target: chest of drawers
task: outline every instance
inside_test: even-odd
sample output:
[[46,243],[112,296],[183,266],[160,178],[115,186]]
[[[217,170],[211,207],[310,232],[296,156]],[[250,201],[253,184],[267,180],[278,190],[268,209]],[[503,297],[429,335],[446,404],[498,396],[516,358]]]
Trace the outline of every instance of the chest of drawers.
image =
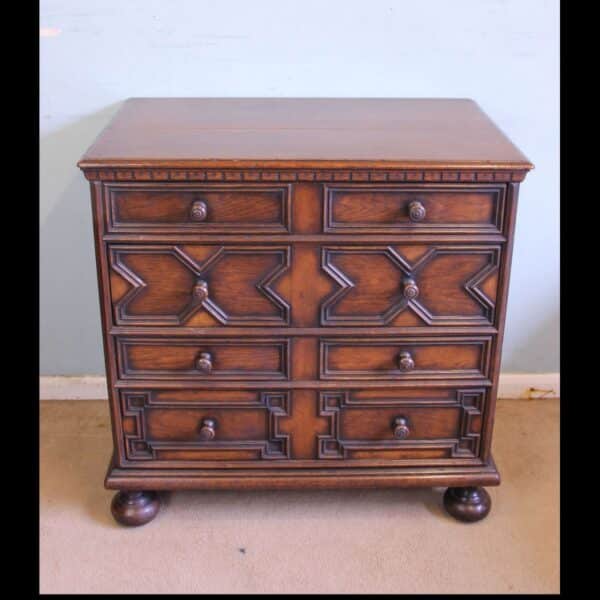
[[443,502],[450,514],[462,520],[478,521],[490,511],[490,499],[483,486],[499,485],[499,475],[490,453],[519,184],[532,166],[471,100],[209,99],[129,99],[78,164],[90,182],[114,452],[104,484],[118,491],[111,507],[116,520],[127,525],[145,524],[159,511],[159,490],[214,489],[448,486]]

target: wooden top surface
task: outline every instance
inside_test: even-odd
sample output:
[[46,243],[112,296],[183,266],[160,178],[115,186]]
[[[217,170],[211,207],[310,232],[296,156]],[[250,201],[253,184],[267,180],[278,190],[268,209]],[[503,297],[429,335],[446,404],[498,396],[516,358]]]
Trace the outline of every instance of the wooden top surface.
[[473,100],[465,99],[329,99],[151,98],[129,98],[77,164],[84,169],[104,166],[127,167],[209,167],[220,168],[285,167],[324,168],[346,167],[531,169],[531,163],[494,124]]

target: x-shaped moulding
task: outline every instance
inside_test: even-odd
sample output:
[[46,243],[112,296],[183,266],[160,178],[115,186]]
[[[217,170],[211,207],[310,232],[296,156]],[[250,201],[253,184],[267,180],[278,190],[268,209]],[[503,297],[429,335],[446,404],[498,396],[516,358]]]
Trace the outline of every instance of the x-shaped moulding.
[[[477,287],[498,269],[500,251],[498,247],[479,248],[458,246],[442,246],[432,247],[412,265],[392,247],[365,247],[322,248],[321,263],[323,269],[335,280],[339,287],[323,304],[321,310],[321,321],[322,325],[333,324],[348,324],[385,325],[389,323],[401,312],[409,307],[428,324],[433,325],[469,324],[486,325],[493,323],[495,303]],[[420,271],[437,256],[448,254],[485,254],[491,256],[491,260],[463,284],[465,292],[483,307],[483,315],[446,315],[440,316],[432,314],[417,297],[406,297],[399,289],[397,297],[386,311],[378,315],[333,315],[333,309],[337,303],[356,287],[355,283],[341,270],[333,262],[335,254],[349,255],[353,254],[362,255],[371,254],[384,256],[408,279],[413,279],[418,283]]]
[[[222,323],[228,325],[246,325],[250,322],[258,322],[262,324],[289,324],[290,306],[269,287],[284,272],[289,268],[290,258],[289,247],[273,248],[244,248],[236,247],[231,249],[221,246],[203,262],[200,266],[178,246],[147,246],[143,248],[111,248],[111,264],[115,271],[131,284],[132,288],[115,306],[119,320],[125,322],[151,322],[169,324],[183,324],[202,308]],[[171,255],[194,274],[198,282],[203,281],[212,269],[227,256],[236,255],[279,254],[282,262],[269,270],[261,280],[256,283],[254,287],[278,308],[279,315],[262,315],[239,316],[229,315],[211,299],[210,293],[201,300],[190,291],[190,301],[178,315],[146,315],[142,317],[128,315],[125,310],[128,304],[148,286],[147,282],[125,265],[121,258],[121,254],[126,255],[131,252],[149,254]]]

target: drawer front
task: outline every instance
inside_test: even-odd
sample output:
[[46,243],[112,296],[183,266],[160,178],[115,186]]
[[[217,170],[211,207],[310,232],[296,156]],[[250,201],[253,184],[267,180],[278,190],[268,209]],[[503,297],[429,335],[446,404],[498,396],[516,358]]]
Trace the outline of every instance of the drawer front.
[[491,337],[487,336],[475,337],[456,337],[419,338],[415,337],[387,338],[356,338],[320,339],[320,378],[340,380],[420,380],[464,378],[486,378],[489,372]]
[[195,390],[120,390],[119,395],[120,420],[122,424],[121,457],[126,461],[139,461],[142,466],[156,466],[157,462],[208,461],[207,467],[214,460],[221,469],[227,461],[243,462],[288,459],[290,455],[289,436],[279,431],[279,419],[289,415],[290,391],[220,390],[211,391]]
[[319,436],[318,455],[319,460],[340,459],[351,461],[426,461],[463,458],[477,458],[480,453],[484,411],[487,393],[484,387],[468,389],[426,390],[355,390],[319,391],[319,416],[328,418],[328,433]]
[[279,289],[280,277],[290,268],[291,246],[233,246],[219,244],[193,245],[138,245],[112,245],[109,249],[109,261],[111,269],[111,292],[114,322],[118,325],[163,326],[287,326],[290,322],[290,307]]
[[110,286],[114,321],[116,325],[202,327],[240,326],[273,327],[302,326],[488,326],[494,324],[501,245],[407,244],[392,246],[370,245],[320,245],[309,243],[292,245],[243,245],[214,243],[184,245],[116,244],[109,246]]
[[141,468],[195,468],[278,467],[283,463],[295,467],[330,467],[402,465],[407,466],[472,464],[478,460],[483,446],[482,436],[487,395],[486,387],[450,388],[413,387],[400,389],[262,390],[228,389],[123,389],[118,390],[117,419],[119,432],[118,457],[122,465],[133,464]]
[[423,233],[466,233],[499,234],[503,231],[503,219],[505,199],[505,186],[447,186],[434,184],[424,187],[405,185],[345,185],[324,187],[324,231],[340,233],[387,233],[400,232]]
[[501,249],[500,245],[457,245],[438,244],[432,245],[366,246],[322,246],[321,267],[337,284],[336,289],[323,299],[321,307],[321,325],[328,326],[428,325],[437,326],[463,325],[486,326],[494,324]]
[[106,184],[105,197],[108,232],[127,233],[145,231],[155,233],[176,233],[180,232],[199,233],[242,233],[246,234],[275,233],[289,233],[291,229],[291,185],[280,186],[253,184],[238,185],[234,184],[215,185],[189,184]]
[[289,372],[289,340],[280,338],[267,339],[263,338],[254,338],[242,341],[210,338],[184,339],[160,338],[127,338],[119,337],[116,342],[119,377],[126,380],[141,379],[151,379],[209,381],[232,380],[287,380]]

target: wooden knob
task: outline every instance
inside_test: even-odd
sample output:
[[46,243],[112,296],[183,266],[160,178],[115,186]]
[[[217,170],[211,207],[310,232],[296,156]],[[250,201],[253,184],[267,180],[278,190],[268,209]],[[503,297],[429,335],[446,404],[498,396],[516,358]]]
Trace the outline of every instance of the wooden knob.
[[206,418],[202,420],[201,425],[199,432],[199,438],[203,441],[209,441],[215,438],[216,432],[216,428],[217,424],[215,419],[211,418]]
[[399,369],[402,371],[409,371],[414,369],[415,364],[410,352],[404,351],[399,354],[398,363]]
[[408,208],[409,216],[410,220],[414,222],[419,222],[425,219],[426,215],[426,210],[424,206],[421,202],[417,201],[413,201],[408,204]]
[[202,221],[206,220],[207,214],[207,204],[203,201],[199,200],[193,202],[191,206],[190,212],[190,216],[191,220],[196,221]]
[[212,355],[208,352],[202,352],[196,362],[196,366],[198,370],[205,374],[210,374],[212,370]]
[[393,420],[392,426],[393,432],[394,437],[398,439],[405,439],[409,436],[410,432],[408,425],[408,420],[404,417],[398,417]]
[[195,297],[198,301],[202,302],[208,298],[208,285],[206,281],[202,280],[198,280],[194,286],[193,293]]
[[419,289],[413,277],[408,277],[403,280],[403,290],[402,292],[404,297],[410,300],[416,298],[419,294]]

